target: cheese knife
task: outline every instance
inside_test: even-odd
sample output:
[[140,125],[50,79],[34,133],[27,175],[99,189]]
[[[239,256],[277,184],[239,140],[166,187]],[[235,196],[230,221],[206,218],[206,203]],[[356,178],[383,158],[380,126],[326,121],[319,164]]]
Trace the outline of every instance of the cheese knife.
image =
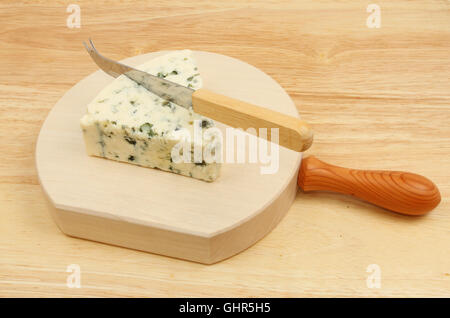
[[[89,44],[83,43],[90,56],[101,69],[113,77],[117,77],[123,74],[160,97],[186,108],[192,107],[194,112],[237,128],[247,129],[251,127],[256,128],[268,128],[266,139],[271,140],[270,128],[279,128],[279,145],[300,152],[307,150],[311,146],[313,139],[313,133],[307,123],[297,118],[289,116],[232,98],[203,89],[194,90],[109,59],[101,55],[95,48],[93,43],[89,38]],[[323,162],[312,156],[303,159],[298,176],[298,185],[304,192],[315,191],[329,191],[351,195],[392,211],[407,215],[422,215],[430,211],[438,205],[441,199],[439,191],[435,184],[425,177],[412,173],[397,171],[359,170],[340,167]]]

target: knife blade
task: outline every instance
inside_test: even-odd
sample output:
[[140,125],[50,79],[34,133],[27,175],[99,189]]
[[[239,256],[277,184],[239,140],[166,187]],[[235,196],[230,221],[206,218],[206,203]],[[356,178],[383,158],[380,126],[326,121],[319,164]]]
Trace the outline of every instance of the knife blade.
[[108,74],[114,77],[117,77],[123,74],[135,82],[141,85],[148,90],[158,96],[164,99],[186,108],[188,109],[192,107],[192,95],[195,91],[194,90],[179,84],[169,81],[165,79],[112,60],[100,54],[95,48],[92,41],[89,39],[91,47],[89,47],[84,41],[83,43],[90,56],[101,69]]
[[123,74],[137,83],[141,85],[148,90],[158,96],[164,99],[183,107],[188,108],[192,107],[192,95],[195,91],[194,90],[178,84],[150,74],[136,69],[131,69],[131,70]]

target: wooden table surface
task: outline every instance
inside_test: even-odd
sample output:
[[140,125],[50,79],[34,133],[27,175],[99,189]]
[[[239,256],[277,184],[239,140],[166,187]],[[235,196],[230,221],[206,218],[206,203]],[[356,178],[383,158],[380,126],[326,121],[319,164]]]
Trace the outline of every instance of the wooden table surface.
[[[366,23],[368,1],[165,1],[20,1],[2,0],[0,4],[0,265],[0,296],[50,297],[55,296],[240,296],[369,296],[450,296],[450,3],[446,1],[377,1],[381,14],[381,28],[369,28]],[[187,48],[215,52],[241,59],[263,70],[277,80],[293,98],[303,118],[313,125],[316,139],[308,153],[335,164],[357,168],[405,170],[425,175],[437,183],[442,195],[441,205],[425,217],[409,217],[397,215],[352,198],[326,193],[306,194],[299,192],[291,209],[276,229],[254,246],[234,257],[214,265],[208,266],[68,237],[61,233],[51,218],[37,177],[34,162],[34,150],[39,129],[52,106],[71,86],[97,69],[80,44],[89,37],[113,58],[120,59],[152,51]],[[68,28],[66,8],[72,2],[81,7],[81,28]],[[81,288],[69,288],[66,283],[69,264],[79,264],[81,272]],[[380,273],[380,286],[367,284],[367,279]],[[368,268],[380,269],[375,273],[367,272]]]

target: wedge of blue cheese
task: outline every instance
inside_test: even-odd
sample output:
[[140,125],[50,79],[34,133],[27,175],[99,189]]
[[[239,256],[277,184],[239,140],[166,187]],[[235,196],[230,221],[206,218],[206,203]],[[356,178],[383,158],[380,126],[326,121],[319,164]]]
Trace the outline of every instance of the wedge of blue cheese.
[[[125,76],[121,75],[99,93],[87,107],[87,114],[82,117],[81,123],[87,154],[147,167],[155,168],[207,181],[213,181],[219,176],[220,164],[215,162],[208,163],[204,160],[194,162],[194,155],[190,162],[173,162],[171,152],[173,147],[181,141],[180,136],[175,133],[179,130],[186,129],[194,136],[194,125],[199,125],[204,129],[215,125],[211,120],[196,114],[192,111],[165,100],[150,92]],[[198,68],[189,50],[181,50],[172,52],[154,59],[142,65],[138,69],[194,89],[201,88],[202,82]],[[210,147],[211,139],[202,138],[201,150]],[[194,148],[194,137],[191,141],[191,153]]]

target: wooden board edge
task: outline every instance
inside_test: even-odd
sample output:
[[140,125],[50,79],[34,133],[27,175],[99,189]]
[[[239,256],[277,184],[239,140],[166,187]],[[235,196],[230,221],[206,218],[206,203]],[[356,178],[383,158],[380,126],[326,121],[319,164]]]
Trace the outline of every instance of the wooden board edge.
[[[69,210],[59,209],[54,206],[44,189],[41,189],[46,199],[50,214],[61,231],[68,236],[89,240],[132,249],[205,264],[214,264],[237,254],[248,248],[264,237],[278,224],[288,211],[297,193],[296,175],[295,175],[280,196],[256,216],[227,231],[212,237],[204,237],[157,228],[93,215],[74,212]],[[249,230],[256,227],[257,231]]]
[[205,263],[209,258],[209,245],[208,238],[176,232],[148,226],[86,214],[56,208],[46,194],[45,195],[48,207],[51,215],[60,230],[68,236],[132,249],[201,263]]

